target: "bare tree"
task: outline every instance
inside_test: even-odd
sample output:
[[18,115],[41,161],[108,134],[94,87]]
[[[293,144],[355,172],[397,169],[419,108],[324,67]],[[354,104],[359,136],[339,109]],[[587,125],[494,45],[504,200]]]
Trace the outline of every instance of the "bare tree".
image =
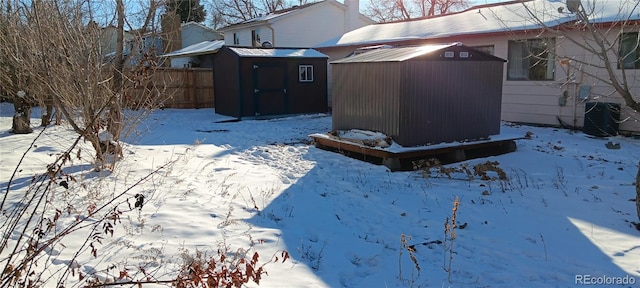
[[11,36],[11,28],[19,24],[19,17],[16,10],[10,1],[0,3],[0,65],[0,81],[6,94],[5,97],[12,100],[14,105],[14,114],[11,132],[18,134],[25,134],[33,132],[30,121],[31,115],[31,108],[33,100],[27,88],[28,77],[21,66],[13,60],[15,56],[8,51],[12,50],[19,55],[23,55],[27,53],[19,42],[14,40]]
[[402,11],[403,9],[399,7],[398,3],[400,2],[404,4],[403,0],[398,1],[396,0],[385,0],[383,1],[369,0],[369,4],[367,9],[363,13],[375,21],[383,23],[388,22],[410,19],[410,14],[408,19]]
[[[634,73],[630,73],[638,63],[635,52],[640,46],[639,37],[629,39],[624,37],[626,32],[637,31],[636,21],[630,21],[629,16],[640,11],[640,2],[634,1],[620,2],[618,19],[611,23],[604,24],[590,20],[598,13],[595,0],[590,0],[583,3],[579,1],[567,1],[577,6],[569,7],[565,11],[562,6],[557,13],[568,13],[576,18],[572,21],[553,26],[540,17],[541,13],[540,9],[549,8],[536,8],[523,4],[530,18],[543,29],[539,32],[567,41],[583,50],[585,56],[581,58],[574,56],[567,56],[550,46],[545,52],[559,60],[563,59],[566,66],[565,70],[583,74],[601,85],[611,87],[615,93],[623,99],[625,105],[635,112],[634,118],[640,110],[640,102],[632,92],[633,83],[637,80]],[[575,75],[571,74],[562,80],[568,82],[575,81]]]
[[[129,190],[155,174],[157,169],[125,189],[91,199],[86,198],[89,190],[100,190],[100,180],[92,188],[81,182],[78,188],[68,194],[74,201],[59,201],[60,188],[67,189],[79,180],[64,171],[72,164],[72,159],[80,161],[93,157],[96,169],[102,169],[109,147],[106,143],[119,144],[119,137],[126,125],[122,109],[122,99],[129,89],[139,84],[153,66],[152,62],[146,61],[134,67],[134,73],[125,72],[124,64],[130,60],[125,54],[124,26],[129,25],[123,0],[117,0],[116,10],[105,13],[116,15],[117,41],[114,63],[109,64],[100,43],[103,30],[94,20],[93,2],[85,0],[50,1],[46,0],[0,1],[0,78],[3,88],[19,98],[27,108],[40,104],[55,106],[56,113],[64,114],[64,120],[77,134],[69,147],[60,147],[62,151],[53,162],[46,165],[43,173],[34,174],[27,188],[18,188],[12,183],[17,172],[11,177],[0,197],[0,256],[0,287],[64,287],[67,280],[73,275],[75,282],[90,286],[94,284],[97,277],[78,272],[80,255],[88,253],[96,257],[101,238],[113,232],[113,226],[120,215],[134,210],[129,203]],[[50,252],[63,246],[63,239],[73,233],[87,233],[84,243],[75,243],[78,249],[64,268],[55,267],[56,256]],[[152,23],[158,3],[150,0],[142,30]],[[83,140],[89,143],[96,153],[88,158],[84,153]],[[71,221],[61,220],[73,216],[71,211],[77,211],[77,218]],[[34,147],[25,147],[24,155]],[[14,170],[21,171],[19,162]],[[34,144],[40,136],[35,136]],[[41,130],[43,136],[46,127]]]
[[309,3],[309,0],[217,0],[212,2],[210,10],[212,11],[214,28],[219,28],[251,19],[280,10],[289,8],[295,5],[303,5]]
[[380,0],[369,0],[368,8],[365,10],[365,14],[377,22],[388,22],[406,20],[417,18],[441,15],[461,10],[469,6],[469,0]]
[[248,0],[223,0],[219,1],[213,1],[214,9],[214,17],[218,19],[220,25],[223,26],[240,22],[248,20],[257,17],[260,13],[258,8],[254,5],[254,1]]
[[[48,120],[55,105],[57,114],[61,114],[72,128],[87,141],[91,143],[95,151],[96,169],[102,169],[108,155],[116,155],[120,152],[119,139],[124,127],[124,120],[121,104],[126,87],[131,87],[133,79],[128,76],[124,81],[125,45],[123,35],[127,21],[123,1],[117,1],[116,10],[117,45],[113,65],[105,65],[105,53],[100,46],[102,29],[93,21],[92,9],[86,9],[93,4],[87,1],[45,1],[41,0],[29,1],[18,0],[5,10],[12,13],[2,13],[3,29],[0,38],[0,52],[4,68],[0,77],[9,80],[12,95],[18,95],[18,91],[25,91],[25,97],[17,97],[14,103],[19,104],[16,115],[24,116],[22,127],[29,128],[27,112],[31,105],[38,104],[45,106],[45,114]],[[153,20],[158,5],[157,1],[151,1],[141,31],[145,31]]]
[[[539,37],[554,37],[560,39],[556,45],[550,45],[543,53],[558,60],[563,64],[566,75],[565,79],[560,79],[564,85],[573,85],[587,83],[594,86],[609,87],[603,92],[597,92],[592,89],[593,97],[599,101],[613,97],[619,96],[627,108],[619,111],[624,116],[621,122],[632,120],[640,122],[640,97],[634,94],[634,87],[640,83],[639,75],[633,71],[640,67],[640,60],[638,52],[640,48],[640,37],[637,26],[638,21],[631,20],[632,16],[640,12],[640,1],[620,1],[615,3],[609,3],[605,5],[619,5],[615,8],[618,12],[614,19],[603,23],[594,20],[602,11],[602,7],[598,7],[598,1],[594,0],[566,1],[566,6],[561,6],[556,9],[548,9],[551,7],[537,7],[523,3],[528,18],[541,27]],[[559,13],[571,17],[572,21],[551,24],[541,16],[549,13]],[[566,55],[556,47],[563,44],[560,40],[583,50],[579,55]],[[640,220],[640,165],[636,179],[636,200],[637,212]],[[531,58],[540,58],[535,54],[530,54]]]
[[207,11],[204,9],[204,5],[201,5],[199,0],[168,0],[165,4],[165,11],[175,11],[180,17],[180,22],[189,22],[191,21],[200,23],[204,21],[206,16]]
[[283,0],[262,0],[262,5],[267,13],[270,13],[285,8],[285,1]]
[[[640,161],[638,164],[638,170],[635,181],[636,196],[635,203],[636,201],[637,214],[639,221],[640,219]],[[639,230],[640,228],[640,224],[639,222],[637,226]]]

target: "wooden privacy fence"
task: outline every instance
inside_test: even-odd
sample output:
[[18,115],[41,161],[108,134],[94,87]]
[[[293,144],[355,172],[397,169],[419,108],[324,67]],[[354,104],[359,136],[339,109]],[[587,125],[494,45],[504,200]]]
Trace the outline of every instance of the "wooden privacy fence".
[[[155,69],[148,78],[128,90],[125,100],[126,106],[132,108],[146,106],[169,108],[181,108],[185,109],[202,108],[210,108],[214,107],[213,73],[212,69],[202,68],[163,68]],[[129,77],[134,74],[131,70],[124,73]]]

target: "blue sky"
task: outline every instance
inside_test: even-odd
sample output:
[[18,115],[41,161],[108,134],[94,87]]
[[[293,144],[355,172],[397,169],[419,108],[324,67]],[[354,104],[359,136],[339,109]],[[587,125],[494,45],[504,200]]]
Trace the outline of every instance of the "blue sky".
[[[137,18],[135,19],[130,19],[134,21],[132,22],[142,21],[143,16],[139,14],[141,10],[140,2],[136,1],[125,1],[126,8],[129,13],[129,18]],[[504,2],[508,2],[510,0],[469,0],[470,6],[473,6],[492,3]],[[110,4],[103,2],[99,2],[97,1],[93,4],[100,3],[105,6],[98,6],[103,9],[97,9],[104,11],[113,11],[115,8]],[[102,22],[108,22],[113,19],[113,15],[99,15],[99,11],[96,16],[100,17],[102,16]],[[369,1],[365,0],[360,0],[361,10],[365,10],[367,5]],[[210,26],[210,17],[206,17],[209,18],[203,24]],[[201,3],[205,4],[205,8],[208,10],[209,7],[206,7],[207,1],[201,1]],[[207,11],[208,15],[210,11]]]

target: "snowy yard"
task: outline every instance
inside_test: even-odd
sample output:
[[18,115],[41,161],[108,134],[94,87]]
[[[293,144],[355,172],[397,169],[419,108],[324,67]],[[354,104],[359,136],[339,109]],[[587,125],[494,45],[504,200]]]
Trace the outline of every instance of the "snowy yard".
[[[133,203],[135,194],[145,195],[144,207],[123,213],[120,223],[115,225],[113,236],[106,235],[95,258],[86,252],[78,260],[79,272],[111,278],[126,270],[131,278],[141,278],[140,266],[160,280],[172,278],[185,255],[195,255],[196,250],[214,256],[219,249],[234,252],[244,248],[260,254],[260,264],[287,250],[292,259],[268,264],[259,287],[576,287],[589,281],[613,281],[623,279],[633,283],[615,287],[640,287],[640,233],[632,224],[636,221],[634,180],[640,158],[640,139],[617,137],[596,140],[578,131],[503,124],[501,133],[524,136],[529,131],[532,139],[517,141],[517,152],[445,166],[451,168],[471,167],[492,160],[507,176],[506,180],[483,180],[456,172],[446,175],[433,169],[429,178],[422,171],[392,172],[385,168],[315,148],[307,135],[327,132],[332,128],[330,115],[311,115],[269,120],[216,123],[224,117],[214,114],[213,109],[185,110],[166,109],[155,112],[127,137],[123,157],[113,173],[92,171],[90,163],[90,144],[82,143],[82,159],[75,158],[64,171],[79,180],[65,188],[57,185],[51,208],[86,207],[89,203],[114,196],[162,165],[175,161],[126,193]],[[12,106],[3,102],[0,107],[0,189],[11,204],[19,200],[35,173],[41,173],[75,138],[73,132],[63,126],[49,126],[31,149],[27,148],[42,129],[37,108],[33,116],[34,134],[10,135]],[[80,231],[70,235],[56,249],[46,251],[53,266],[49,273],[66,266],[88,232]],[[452,216],[454,198],[460,198],[453,249],[445,236],[445,221]],[[69,209],[66,222],[87,212]],[[15,167],[25,151],[26,157],[9,185]],[[606,142],[620,143],[620,149],[607,149]],[[82,287],[83,282],[73,282],[67,287]],[[410,249],[400,243],[403,234]],[[6,255],[8,249],[0,254],[0,265]],[[445,271],[451,261],[451,274]]]

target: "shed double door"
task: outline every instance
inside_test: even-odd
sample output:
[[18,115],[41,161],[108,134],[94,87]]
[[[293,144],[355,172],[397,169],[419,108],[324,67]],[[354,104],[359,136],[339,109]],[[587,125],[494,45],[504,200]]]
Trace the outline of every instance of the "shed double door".
[[287,89],[288,85],[287,73],[287,68],[285,63],[255,63],[253,66],[254,110],[256,116],[288,114],[290,109],[289,105]]

